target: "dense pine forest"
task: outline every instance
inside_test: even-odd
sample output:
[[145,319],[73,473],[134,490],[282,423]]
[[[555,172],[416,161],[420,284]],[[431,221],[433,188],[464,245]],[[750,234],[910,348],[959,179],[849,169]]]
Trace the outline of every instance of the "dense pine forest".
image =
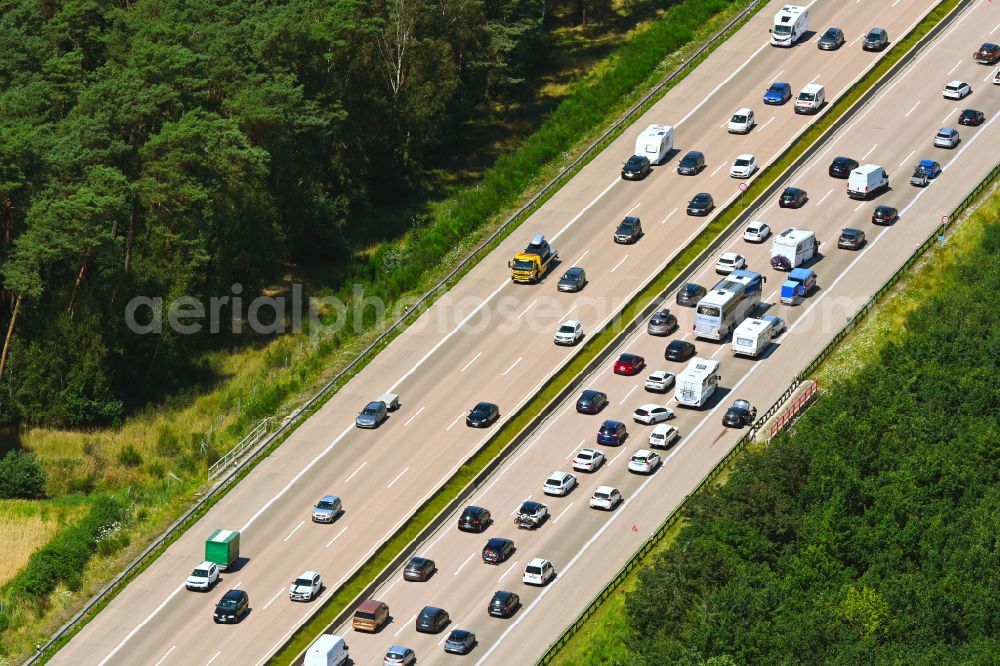
[[[350,226],[418,189],[423,173],[444,155],[461,154],[455,130],[489,105],[517,100],[545,61],[549,14],[560,6],[541,0],[298,0],[281,2],[197,0],[136,1],[132,0],[0,0],[0,201],[2,205],[0,324],[5,338],[0,363],[0,415],[4,421],[69,426],[113,423],[138,405],[201,380],[204,370],[192,361],[202,349],[233,344],[222,335],[134,335],[124,325],[123,310],[136,295],[170,300],[185,294],[205,301],[239,283],[249,296],[282,280],[292,266],[334,266],[349,262],[362,230]],[[585,21],[589,3],[575,0],[560,10]]]
[[1000,652],[1000,544],[1000,416],[997,365],[1000,354],[1000,320],[992,295],[1000,286],[1000,231],[993,204],[982,218],[992,220],[954,266],[931,268],[933,291],[905,320],[901,336],[895,336],[850,379],[834,383],[794,428],[761,451],[744,456],[726,485],[694,499],[687,525],[678,538],[641,576],[638,588],[626,597],[630,654],[623,664],[991,664]]

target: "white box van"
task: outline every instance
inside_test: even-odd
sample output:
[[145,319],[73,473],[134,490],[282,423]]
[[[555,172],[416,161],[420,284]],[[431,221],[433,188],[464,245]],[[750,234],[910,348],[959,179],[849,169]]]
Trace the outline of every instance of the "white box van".
[[812,83],[803,87],[798,96],[795,102],[794,107],[795,112],[799,114],[814,114],[819,112],[825,100],[825,88],[819,84]]
[[808,8],[803,6],[785,5],[776,13],[770,33],[770,43],[775,46],[790,47],[805,35],[808,30]]
[[323,634],[310,645],[304,657],[304,666],[340,666],[348,660],[349,656],[347,644],[342,637],[329,634]]
[[756,357],[766,349],[774,336],[773,325],[773,320],[769,320],[754,318],[747,318],[733,332],[731,344],[731,348],[734,355],[738,354],[752,357]]
[[889,188],[889,180],[887,174],[882,166],[869,164],[865,164],[853,170],[849,175],[847,187],[847,193],[850,198],[865,200]]
[[662,163],[673,148],[674,129],[671,125],[651,124],[636,138],[635,155],[644,156],[648,158],[651,164],[658,165]]

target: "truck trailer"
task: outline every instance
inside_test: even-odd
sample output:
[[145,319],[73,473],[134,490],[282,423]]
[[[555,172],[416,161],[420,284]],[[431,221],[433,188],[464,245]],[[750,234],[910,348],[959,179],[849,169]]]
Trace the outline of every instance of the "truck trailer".
[[216,529],[205,542],[205,561],[217,564],[221,570],[227,570],[239,557],[240,532],[236,530]]

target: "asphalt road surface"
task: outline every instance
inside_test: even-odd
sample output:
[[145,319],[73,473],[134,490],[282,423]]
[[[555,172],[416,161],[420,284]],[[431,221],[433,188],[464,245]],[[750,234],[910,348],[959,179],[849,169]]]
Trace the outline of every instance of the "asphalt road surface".
[[[583,170],[386,349],[137,578],[55,656],[52,663],[261,664],[319,605],[290,602],[287,584],[305,568],[320,570],[330,591],[351,574],[491,433],[465,427],[464,415],[477,400],[497,402],[505,416],[514,412],[575,350],[553,346],[551,336],[559,322],[568,317],[581,320],[589,334],[610,317],[710,219],[685,216],[685,204],[696,191],[711,192],[720,206],[738,195],[738,182],[728,177],[728,167],[737,153],[752,152],[766,165],[815,117],[794,115],[791,104],[767,108],[759,101],[766,86],[777,79],[790,82],[795,92],[808,82],[824,83],[829,101],[840,94],[881,56],[861,51],[855,40],[874,24],[887,28],[891,38],[904,34],[935,2],[868,2],[848,4],[825,0],[811,6],[811,25],[817,32],[832,24],[845,28],[849,45],[835,53],[819,52],[811,41],[786,51],[767,46],[767,30],[778,3],[771,3]],[[184,577],[202,560],[204,539],[217,527],[242,530],[242,561],[209,595],[184,591]],[[621,163],[631,154],[636,134],[652,121],[676,126],[675,153],[644,182],[624,182],[617,178]],[[560,252],[563,264],[540,285],[511,285],[506,262],[536,233],[544,233]],[[400,394],[402,407],[377,431],[355,430],[352,418],[363,405],[388,389]],[[215,626],[210,619],[214,604],[225,590],[235,587],[249,591],[252,611],[239,626]],[[827,209],[832,216],[842,192],[821,202],[823,183],[810,189],[813,200],[801,211],[769,211],[766,218],[774,224],[816,222]],[[904,128],[919,127],[911,146],[929,146],[931,128],[920,122],[929,107],[944,109],[939,100],[922,104],[901,128],[892,127],[893,141],[877,130],[862,143],[884,143],[871,159],[895,145]],[[969,67],[968,42],[982,42],[996,9],[977,5],[979,32],[946,49],[947,70],[962,59],[957,75]],[[310,508],[324,493],[341,495],[347,512],[332,526],[310,523]],[[612,231],[625,214],[641,216],[646,235],[631,247],[612,244]],[[723,127],[732,112],[745,105],[755,108],[759,125],[747,136],[728,135]],[[555,284],[564,268],[583,265],[591,281],[581,294],[558,294]],[[684,151],[705,151],[708,166],[699,176],[681,177],[673,170]],[[633,547],[622,540],[620,558],[586,570],[601,585]],[[887,104],[895,108],[929,88],[918,75]],[[828,241],[819,270],[822,288],[830,288],[837,257]],[[543,474],[533,469],[518,500],[495,501],[511,511],[524,494],[538,494]],[[548,527],[573,523],[573,535],[584,535],[595,516],[584,511],[585,518],[565,516]],[[463,577],[444,574],[454,579],[450,594],[479,598],[479,589]],[[628,538],[641,538],[668,510],[667,498],[660,497],[655,514]],[[529,651],[534,654],[560,621],[534,623],[540,633]],[[910,169],[887,164],[899,197]],[[759,391],[783,389],[788,377],[776,369]],[[694,484],[701,475],[672,460],[668,469]],[[723,375],[726,386],[737,380],[736,370],[753,364],[727,361]],[[370,646],[371,655],[386,648],[397,626]],[[586,434],[557,443],[562,458]],[[511,498],[522,491],[505,481],[493,487]],[[612,378],[601,382],[611,391],[636,385]],[[923,198],[932,201],[947,188],[934,185]],[[566,560],[555,550],[552,558],[565,576]],[[354,639],[351,647],[364,654],[368,643]],[[748,252],[752,268],[761,266],[760,255]],[[582,507],[583,489],[567,499]],[[866,289],[874,283],[872,274],[858,279]],[[663,340],[641,343],[659,350]],[[589,420],[586,432],[596,429],[597,419]],[[720,454],[729,438],[713,446]],[[697,470],[711,464],[699,458]]]

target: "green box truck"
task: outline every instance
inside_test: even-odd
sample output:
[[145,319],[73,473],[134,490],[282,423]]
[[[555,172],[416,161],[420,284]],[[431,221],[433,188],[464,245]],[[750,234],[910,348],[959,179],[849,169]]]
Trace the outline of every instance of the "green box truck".
[[235,530],[216,529],[205,542],[205,560],[216,564],[223,570],[228,569],[236,560],[239,556],[240,532]]

